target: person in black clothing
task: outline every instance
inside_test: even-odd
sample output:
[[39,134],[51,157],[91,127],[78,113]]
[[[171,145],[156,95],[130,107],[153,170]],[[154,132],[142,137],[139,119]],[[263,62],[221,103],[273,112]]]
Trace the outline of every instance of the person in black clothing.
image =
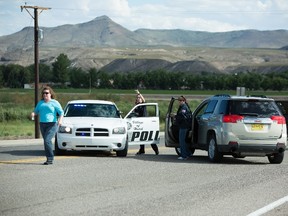
[[[145,117],[147,115],[146,106],[140,106],[135,109],[135,113],[137,113],[137,117]],[[140,94],[139,90],[136,90],[137,96],[136,94],[136,99],[135,103],[136,105],[141,103],[145,103],[145,99],[141,93]],[[145,145],[140,145],[140,149],[139,150],[136,154],[137,155],[145,154]],[[151,144],[151,146],[157,156],[159,153],[158,146],[155,144]]]
[[186,101],[185,97],[181,96],[178,99],[179,103],[179,107],[177,113],[175,117],[176,118],[176,122],[179,127],[179,140],[181,155],[178,159],[181,160],[186,160],[191,154],[191,153],[187,147],[185,139],[186,139],[186,137],[187,131],[190,126],[189,123],[192,115],[190,110],[186,103]]

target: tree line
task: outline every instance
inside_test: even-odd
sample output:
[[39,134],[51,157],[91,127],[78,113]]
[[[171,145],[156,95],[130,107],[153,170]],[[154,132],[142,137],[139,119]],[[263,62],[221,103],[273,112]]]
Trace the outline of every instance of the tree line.
[[[271,72],[266,74],[260,74],[256,72],[246,72],[234,74],[216,74],[205,72],[198,74],[179,72],[168,72],[162,69],[144,72],[116,73],[112,73],[106,72],[92,68],[87,71],[76,67],[71,67],[71,62],[67,56],[63,53],[58,56],[56,60],[51,66],[39,63],[39,82],[65,88],[69,87],[74,88],[104,88],[127,89],[141,88],[154,89],[168,89],[177,90],[182,89],[197,90],[201,89],[206,90],[234,90],[239,86],[243,86],[250,90],[277,90],[275,91],[287,90],[288,86],[288,71],[280,73]],[[14,64],[0,65],[0,88],[23,88],[24,84],[30,83],[34,83],[34,64],[26,67]]]

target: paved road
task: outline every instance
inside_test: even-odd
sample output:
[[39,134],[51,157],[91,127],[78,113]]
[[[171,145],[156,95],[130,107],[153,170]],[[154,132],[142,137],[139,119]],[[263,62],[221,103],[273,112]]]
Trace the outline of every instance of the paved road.
[[[146,146],[146,154],[142,156],[135,156],[138,146],[130,147],[127,158],[118,158],[114,153],[106,154],[94,152],[90,153],[71,153],[65,156],[57,157],[54,165],[50,166],[41,165],[45,160],[41,140],[21,141],[17,143],[10,142],[0,142],[0,216],[26,215],[137,215],[193,215],[236,216],[247,215],[288,195],[287,181],[288,177],[288,161],[287,156],[282,164],[278,165],[269,164],[267,158],[254,158],[236,159],[226,156],[221,164],[212,164],[208,161],[206,152],[196,151],[194,156],[186,161],[178,161],[174,149],[164,147],[163,138],[160,147],[160,155],[154,155],[150,146]],[[277,215],[287,215],[287,202],[264,215],[268,216]]]

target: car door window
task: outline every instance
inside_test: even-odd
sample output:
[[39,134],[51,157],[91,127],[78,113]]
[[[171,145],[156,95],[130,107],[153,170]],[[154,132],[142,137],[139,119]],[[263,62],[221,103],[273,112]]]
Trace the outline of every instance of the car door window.
[[203,115],[206,109],[207,109],[208,103],[206,103],[206,104],[202,106],[199,110],[196,110],[198,111],[194,114],[196,118],[198,118]]
[[218,101],[216,100],[211,100],[208,104],[206,111],[205,109],[205,114],[209,113],[213,113],[216,105]]

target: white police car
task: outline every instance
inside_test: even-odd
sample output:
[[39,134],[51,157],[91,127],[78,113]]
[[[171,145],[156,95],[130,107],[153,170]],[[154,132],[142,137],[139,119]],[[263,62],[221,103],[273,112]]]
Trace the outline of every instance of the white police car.
[[[55,138],[55,154],[60,155],[64,153],[68,150],[89,150],[112,151],[116,151],[116,156],[125,157],[128,151],[128,145],[153,144],[158,144],[160,140],[159,135],[159,109],[157,103],[145,103],[136,105],[123,119],[115,103],[109,101],[99,100],[75,100],[67,103],[64,109],[64,116],[62,124],[59,128]],[[146,112],[147,113],[145,117],[137,117],[135,109],[140,106],[145,106]]]

